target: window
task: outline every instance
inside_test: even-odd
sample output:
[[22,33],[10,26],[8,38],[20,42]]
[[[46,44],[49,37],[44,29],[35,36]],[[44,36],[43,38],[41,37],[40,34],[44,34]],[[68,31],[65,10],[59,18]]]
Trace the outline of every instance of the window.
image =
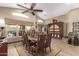
[[6,25],[7,37],[13,38],[14,37],[18,36],[22,36],[23,32],[26,30],[30,30],[31,28],[31,26],[19,25]]
[[17,32],[16,34],[17,30],[17,25],[6,25],[7,37],[13,37],[17,35]]

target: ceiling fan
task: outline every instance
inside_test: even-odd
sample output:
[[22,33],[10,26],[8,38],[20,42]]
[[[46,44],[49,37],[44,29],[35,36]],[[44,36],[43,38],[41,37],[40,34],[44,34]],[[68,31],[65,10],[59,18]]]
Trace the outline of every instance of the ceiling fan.
[[36,3],[32,3],[30,7],[31,8],[28,8],[22,5],[18,4],[17,5],[17,6],[27,9],[21,13],[25,13],[28,12],[31,13],[33,15],[37,15],[34,13],[39,12],[43,12],[43,10],[38,9],[34,9],[34,8],[36,5]]

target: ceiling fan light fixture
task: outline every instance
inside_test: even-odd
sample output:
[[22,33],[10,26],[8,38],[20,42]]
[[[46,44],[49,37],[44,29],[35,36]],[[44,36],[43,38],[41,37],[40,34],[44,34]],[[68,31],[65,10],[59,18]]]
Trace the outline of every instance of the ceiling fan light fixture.
[[12,13],[12,15],[21,17],[28,18],[29,18],[29,17],[21,13]]
[[47,15],[47,12],[43,11],[43,15]]

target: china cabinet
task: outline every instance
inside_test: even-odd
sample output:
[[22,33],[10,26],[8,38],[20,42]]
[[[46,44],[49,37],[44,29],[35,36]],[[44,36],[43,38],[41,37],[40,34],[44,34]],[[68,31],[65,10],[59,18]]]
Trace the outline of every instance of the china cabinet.
[[64,23],[62,22],[58,22],[58,21],[54,19],[52,23],[48,24],[49,28],[49,32],[52,33],[52,37],[54,38],[58,38],[62,39],[62,38],[64,34],[63,27]]

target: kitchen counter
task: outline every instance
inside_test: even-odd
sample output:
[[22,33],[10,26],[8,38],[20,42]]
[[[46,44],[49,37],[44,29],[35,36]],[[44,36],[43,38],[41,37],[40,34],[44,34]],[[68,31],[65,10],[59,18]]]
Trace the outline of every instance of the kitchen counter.
[[7,37],[7,42],[9,43],[13,42],[20,41],[22,40],[22,36],[17,36],[13,37]]
[[1,42],[4,43],[2,42],[7,42],[7,38],[3,38],[5,39],[0,39],[0,44]]

